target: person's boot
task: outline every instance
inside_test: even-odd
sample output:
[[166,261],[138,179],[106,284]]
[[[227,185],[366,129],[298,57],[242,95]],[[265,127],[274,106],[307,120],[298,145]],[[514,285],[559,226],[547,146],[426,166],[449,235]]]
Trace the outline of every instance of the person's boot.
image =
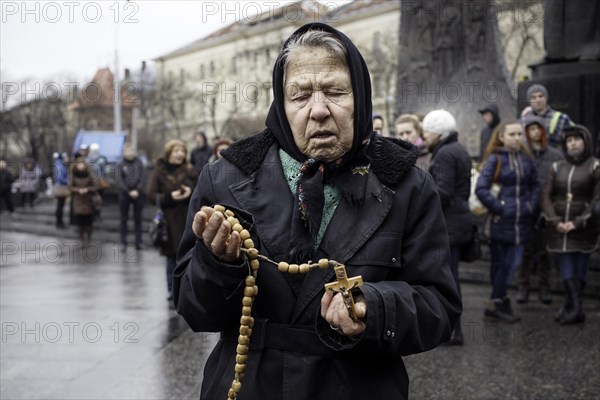
[[516,302],[520,304],[528,303],[529,299],[529,288],[527,287],[519,287],[516,298]]
[[539,301],[543,303],[544,304],[551,304],[552,302],[552,297],[549,289],[545,287],[540,287],[538,294]]
[[509,314],[505,311],[505,307],[502,299],[491,299],[486,302],[486,307],[484,311],[484,318],[501,322],[512,323],[517,322],[514,316]]
[[451,346],[460,346],[464,345],[464,341],[461,324],[460,317],[456,323],[451,339],[447,342],[444,344]]
[[513,310],[511,306],[511,302],[509,297],[505,296],[502,300],[502,305],[505,313],[513,317],[515,321],[516,322],[521,320],[521,318],[520,317],[515,315]]
[[85,228],[81,227],[79,227],[78,230],[78,235],[80,244],[80,248],[84,248],[85,246]]
[[585,316],[582,305],[582,290],[580,281],[572,279],[566,281],[572,300],[572,306],[568,309],[566,311],[564,315],[559,322],[562,324],[570,324],[581,323],[585,321]]
[[572,298],[568,288],[567,281],[563,279],[564,290],[565,288],[565,294],[564,298],[563,303],[558,311],[554,317],[555,321],[560,322],[561,319],[564,318],[566,311],[572,307]]

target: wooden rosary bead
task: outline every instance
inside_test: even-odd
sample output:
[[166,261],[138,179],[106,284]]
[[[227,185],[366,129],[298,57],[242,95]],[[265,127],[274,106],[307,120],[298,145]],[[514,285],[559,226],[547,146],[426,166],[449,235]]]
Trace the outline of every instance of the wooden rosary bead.
[[278,263],[278,270],[283,273],[287,273],[289,271],[289,267],[290,267],[288,263],[283,261]]
[[240,321],[241,325],[243,325],[251,327],[250,322],[251,324],[252,317],[243,315],[242,317],[241,315]]
[[[252,317],[248,317],[250,318],[250,322],[248,323],[248,327],[253,328],[254,324],[254,318]],[[251,333],[249,333],[248,335],[250,338],[251,334]]]
[[[235,399],[236,395],[236,392],[232,389],[234,388],[230,388],[228,392],[228,400],[232,400]],[[233,387],[233,382],[232,385]]]
[[256,259],[252,260],[250,262],[251,269],[254,271],[258,270],[259,266],[260,266],[260,262]]
[[235,381],[233,384],[232,388],[235,393],[238,394],[241,389],[241,382],[239,381]]
[[245,372],[245,368],[246,368],[245,364],[236,364],[235,367],[235,372],[241,373]]
[[248,249],[254,249],[255,246],[253,240],[249,238],[249,239],[244,240],[243,245]]
[[216,205],[213,207],[215,211],[225,213],[226,211],[225,207],[221,205]]
[[291,274],[297,274],[299,270],[299,266],[296,264],[290,264],[288,273],[289,272]]
[[244,296],[242,300],[242,302],[243,306],[250,307],[252,304],[252,297],[246,296]]
[[235,372],[234,376],[236,380],[241,382],[243,380],[244,374],[245,373],[241,373]]
[[249,343],[249,337],[244,335],[240,335],[239,337],[238,335],[238,344],[244,345],[248,345]]
[[253,286],[254,297],[255,296],[257,296],[258,292],[258,286],[254,285],[256,286]]
[[249,259],[253,260],[258,258],[258,250],[254,248],[249,248],[247,254]]
[[238,355],[240,354],[236,355],[236,363],[240,363],[241,364],[246,362],[247,360],[247,355]]
[[329,260],[327,259],[320,259],[318,263],[320,269],[325,269],[329,267]]
[[253,297],[254,295],[254,287],[246,286],[244,289],[244,296],[249,297]]
[[237,353],[243,355],[247,354],[248,352],[248,346],[246,345],[237,345],[236,350]]
[[244,229],[240,232],[240,236],[242,240],[245,240],[250,238],[251,236],[248,230]]
[[251,307],[249,306],[243,306],[242,309],[242,315],[249,316],[251,315]]
[[309,270],[309,265],[307,264],[301,264],[299,267],[299,272],[300,274],[304,274],[308,272]]
[[251,335],[251,329],[249,326],[241,325],[239,331],[240,335],[244,335],[249,336]]
[[232,230],[238,232],[238,233],[242,231],[243,229],[242,225],[238,223],[237,223],[232,226]]
[[234,217],[235,215],[233,211],[229,210],[225,210],[225,212],[224,212],[227,217]]
[[252,276],[247,276],[245,279],[245,285],[248,286],[254,286],[256,283],[256,281],[254,277]]

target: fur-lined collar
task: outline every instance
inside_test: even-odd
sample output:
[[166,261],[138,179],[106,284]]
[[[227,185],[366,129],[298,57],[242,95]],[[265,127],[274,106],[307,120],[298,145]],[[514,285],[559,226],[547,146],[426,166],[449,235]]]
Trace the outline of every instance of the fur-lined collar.
[[[405,141],[381,137],[373,134],[367,153],[371,161],[371,169],[383,184],[392,188],[398,184],[415,164],[419,154],[418,149],[413,145]],[[249,175],[258,169],[264,160],[269,149],[275,142],[275,138],[269,130],[266,129],[260,133],[234,143],[227,149],[222,152],[223,157],[239,168],[244,174]]]

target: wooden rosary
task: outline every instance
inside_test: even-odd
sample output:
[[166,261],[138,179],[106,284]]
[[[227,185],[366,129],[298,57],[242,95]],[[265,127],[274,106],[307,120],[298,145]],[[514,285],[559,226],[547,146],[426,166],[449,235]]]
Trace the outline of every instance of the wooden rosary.
[[256,283],[256,278],[261,261],[275,265],[281,273],[302,274],[312,270],[333,268],[337,281],[325,284],[325,290],[329,292],[341,293],[346,307],[351,318],[356,321],[356,316],[354,312],[354,300],[351,293],[352,289],[363,285],[362,276],[348,278],[344,265],[332,260],[320,259],[317,263],[309,262],[301,264],[289,264],[285,262],[276,262],[260,254],[256,248],[248,230],[244,228],[233,212],[220,205],[214,205],[215,211],[222,213],[231,226],[232,230],[238,232],[242,242],[241,253],[250,266],[249,273],[245,280],[244,296],[242,300],[242,310],[236,355],[235,375],[231,387],[228,392],[227,399],[232,400],[236,398],[241,389],[247,361],[251,334],[254,323],[254,319],[251,315],[254,297],[258,294],[258,287]]

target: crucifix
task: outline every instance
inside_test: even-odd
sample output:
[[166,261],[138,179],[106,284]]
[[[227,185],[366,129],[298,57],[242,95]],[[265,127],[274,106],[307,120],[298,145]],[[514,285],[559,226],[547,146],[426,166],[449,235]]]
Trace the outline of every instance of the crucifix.
[[351,290],[355,288],[363,285],[362,276],[359,275],[348,279],[344,264],[337,264],[334,268],[335,276],[338,281],[325,284],[325,290],[329,292],[341,293],[343,298],[344,303],[352,320],[356,321],[357,319],[354,310],[354,301]]

